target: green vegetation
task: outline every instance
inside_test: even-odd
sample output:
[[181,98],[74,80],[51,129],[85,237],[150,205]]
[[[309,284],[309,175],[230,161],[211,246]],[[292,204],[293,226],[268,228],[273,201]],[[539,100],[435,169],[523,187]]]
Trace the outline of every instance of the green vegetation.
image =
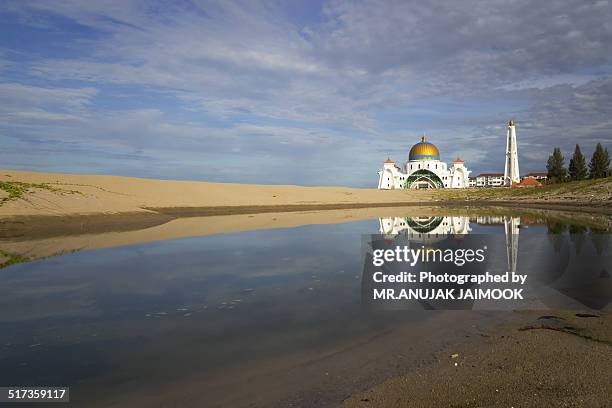
[[603,178],[607,176],[609,171],[610,163],[610,157],[607,148],[605,150],[600,143],[598,143],[594,152],[589,166],[590,168],[590,176],[592,179]]
[[523,200],[549,202],[559,201],[567,204],[578,203],[582,204],[589,203],[612,206],[612,177],[601,179],[592,179],[553,184],[547,184],[540,187],[508,188],[453,189],[436,190],[431,193],[432,198],[444,201],[518,201]]
[[580,148],[577,143],[575,149],[573,156],[570,160],[568,171],[570,180],[574,180],[574,181],[586,179],[588,174],[587,171],[586,161],[584,156],[581,152]]
[[41,260],[50,258],[72,254],[82,250],[84,248],[75,248],[77,249],[61,250],[56,252],[49,255],[43,256],[38,255],[28,256],[23,255],[16,253],[5,251],[0,248],[0,269],[6,268],[13,265],[29,262],[37,260]]
[[46,184],[39,184],[29,183],[14,181],[0,181],[0,189],[7,193],[9,195],[0,199],[0,206],[6,202],[12,200],[23,199],[26,194],[31,190],[36,188],[41,189],[46,189],[51,191],[55,191],[56,189]]
[[[564,158],[559,148],[554,148],[553,153],[548,159],[547,166],[548,183],[558,183],[568,181],[579,181],[587,178],[586,160],[577,143],[573,156],[570,160],[568,170],[564,165]],[[589,166],[588,177],[592,179],[604,178],[610,176],[612,171],[610,167],[611,160],[608,150],[598,143],[592,156]]]
[[9,201],[21,199],[26,200],[26,195],[36,189],[47,190],[47,191],[73,194],[74,193],[79,193],[78,191],[61,189],[46,183],[31,183],[16,181],[0,181],[0,191],[4,191],[6,193],[4,197],[0,197],[0,206]]
[[547,166],[548,178],[550,182],[557,182],[564,181],[567,173],[567,171],[564,165],[564,159],[561,153],[560,148],[554,148],[553,153],[548,160]]
[[0,269],[5,268],[12,265],[27,262],[31,260],[31,259],[25,256],[18,254],[11,253],[1,250],[0,251]]

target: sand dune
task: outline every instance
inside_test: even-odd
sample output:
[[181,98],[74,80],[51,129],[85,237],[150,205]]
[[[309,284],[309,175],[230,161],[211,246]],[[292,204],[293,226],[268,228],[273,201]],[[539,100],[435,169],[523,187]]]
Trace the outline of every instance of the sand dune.
[[338,187],[308,187],[285,185],[261,185],[142,179],[130,177],[29,172],[8,170],[0,170],[0,182],[19,182],[31,185],[23,199],[8,200],[0,208],[0,216],[92,214],[105,213],[140,212],[152,208],[171,208],[243,206],[264,206],[346,204],[423,202],[431,199],[431,194],[405,190],[387,191]]
[[506,205],[537,208],[560,209],[572,207],[576,210],[611,214],[612,210],[612,178],[551,185],[539,188],[455,189],[433,190],[385,190],[338,187],[310,187],[287,185],[264,185],[145,179],[119,176],[82,175],[5,170],[0,170],[0,219],[27,216],[63,216],[117,214],[162,214],[168,216],[202,216],[290,211],[345,209],[415,205]]

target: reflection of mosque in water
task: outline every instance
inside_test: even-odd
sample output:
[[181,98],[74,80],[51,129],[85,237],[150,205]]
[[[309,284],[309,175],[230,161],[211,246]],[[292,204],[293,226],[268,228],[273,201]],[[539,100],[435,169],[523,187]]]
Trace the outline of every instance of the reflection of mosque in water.
[[485,226],[503,225],[506,238],[506,247],[508,267],[508,271],[517,272],[518,243],[520,223],[520,217],[496,216],[479,216],[475,217],[459,216],[430,216],[428,217],[388,217],[379,219],[380,229],[380,234],[393,236],[402,235],[413,241],[425,243],[439,241],[450,235],[457,236],[466,235],[471,232],[470,222]]
[[380,218],[380,233],[386,235],[393,235],[402,234],[414,239],[417,238],[424,238],[433,239],[451,234],[467,234],[471,230],[469,226],[469,217],[434,216],[432,217],[402,217]]
[[506,233],[519,234],[520,218],[516,217],[498,216],[480,216],[476,217],[458,216],[430,216],[428,217],[388,217],[379,219],[380,229],[380,234],[387,235],[396,235],[401,234],[406,235],[411,238],[426,238],[430,239],[439,237],[441,238],[451,234],[456,235],[465,235],[472,231],[470,227],[470,222],[482,225],[504,225]]
[[[610,279],[612,237],[604,230],[547,222],[525,218],[505,216],[429,216],[427,217],[388,217],[379,219],[379,231],[385,243],[396,241],[400,243],[418,242],[417,248],[423,245],[433,248],[447,240],[455,241],[478,242],[483,241],[469,241],[479,234],[486,234],[482,227],[503,227],[505,238],[499,241],[491,237],[487,240],[502,252],[496,252],[501,256],[506,253],[506,271],[529,275],[525,307],[548,308],[586,307],[598,310],[609,306],[612,296],[612,283]],[[519,230],[530,225],[548,225],[544,235],[536,232],[522,235],[522,254],[519,258]],[[428,303],[426,308],[434,308],[437,306]],[[589,238],[592,244],[586,243]],[[505,251],[502,249],[505,240]],[[500,238],[500,234],[493,234]]]

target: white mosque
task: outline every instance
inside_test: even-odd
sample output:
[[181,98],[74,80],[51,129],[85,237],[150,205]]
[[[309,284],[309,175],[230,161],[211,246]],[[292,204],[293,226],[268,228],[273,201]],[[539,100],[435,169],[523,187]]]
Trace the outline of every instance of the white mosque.
[[384,162],[383,167],[378,173],[379,177],[378,189],[411,189],[446,188],[468,188],[470,171],[464,166],[464,161],[457,158],[449,169],[446,163],[440,161],[440,154],[438,148],[433,144],[427,141],[424,135],[421,141],[413,146],[409,153],[409,158],[402,169],[396,163],[389,159]]

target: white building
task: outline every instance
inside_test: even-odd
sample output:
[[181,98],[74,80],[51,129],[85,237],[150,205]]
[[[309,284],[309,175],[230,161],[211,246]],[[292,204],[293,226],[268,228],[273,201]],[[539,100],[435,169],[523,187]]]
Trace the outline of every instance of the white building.
[[482,173],[475,177],[475,187],[504,187],[505,183],[504,173]]
[[390,159],[384,162],[383,167],[378,173],[379,177],[378,189],[395,189],[454,188],[469,188],[469,171],[465,166],[463,160],[456,159],[449,169],[446,163],[440,161],[440,153],[436,146],[426,140],[424,135],[421,141],[413,146],[409,153],[409,158],[402,169]]

